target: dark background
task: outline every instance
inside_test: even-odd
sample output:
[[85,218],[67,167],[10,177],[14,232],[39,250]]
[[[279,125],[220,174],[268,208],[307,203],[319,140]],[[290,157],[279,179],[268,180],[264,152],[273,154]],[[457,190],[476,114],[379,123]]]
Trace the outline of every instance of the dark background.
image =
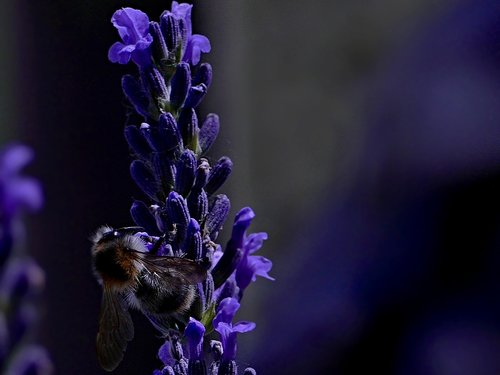
[[[249,289],[237,318],[257,322],[257,331],[240,337],[239,361],[256,367],[260,374],[359,374],[366,373],[447,375],[500,373],[499,185],[500,181],[500,6],[494,1],[379,0],[375,1],[252,1],[219,0],[194,3],[194,31],[209,36],[214,50],[203,58],[214,66],[214,81],[201,113],[216,112],[221,116],[222,130],[212,156],[230,155],[236,168],[225,191],[233,201],[232,215],[241,207],[249,204],[258,214],[251,229],[269,232],[270,238],[261,253],[274,261],[275,282],[260,280]],[[100,225],[126,226],[131,223],[128,212],[133,197],[142,197],[128,176],[129,155],[121,132],[127,120],[126,104],[120,89],[120,77],[134,69],[109,63],[106,50],[119,37],[109,21],[117,7],[137,7],[156,20],[169,1],[19,1],[3,3],[1,99],[2,134],[6,140],[19,139],[36,149],[37,158],[30,171],[43,182],[46,198],[44,212],[29,218],[28,245],[48,274],[39,339],[50,349],[58,374],[100,374],[94,351],[101,292],[90,271],[89,235]],[[150,373],[159,363],[155,354],[161,342],[140,314],[135,314],[136,335],[117,374]]]

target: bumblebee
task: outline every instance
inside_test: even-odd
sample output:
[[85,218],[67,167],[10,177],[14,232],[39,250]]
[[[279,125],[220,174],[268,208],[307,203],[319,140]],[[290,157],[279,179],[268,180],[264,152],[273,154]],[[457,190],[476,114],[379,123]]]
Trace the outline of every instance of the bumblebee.
[[160,332],[166,333],[172,320],[182,316],[192,305],[196,296],[196,284],[202,282],[206,277],[206,269],[194,261],[180,257],[158,256],[147,250],[145,241],[135,234],[143,230],[139,227],[129,227],[116,229],[106,226],[99,228],[92,237],[92,259],[94,274],[103,288],[103,293],[99,321],[99,329],[96,342],[98,360],[102,368],[108,371],[114,370],[122,360],[128,341],[132,340],[134,335],[133,323],[128,308],[133,308],[142,312]]

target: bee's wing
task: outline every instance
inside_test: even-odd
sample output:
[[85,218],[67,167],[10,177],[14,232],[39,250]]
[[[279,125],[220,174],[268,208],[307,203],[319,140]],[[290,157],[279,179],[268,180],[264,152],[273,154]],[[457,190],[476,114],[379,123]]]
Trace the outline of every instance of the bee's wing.
[[114,370],[122,360],[128,341],[132,340],[134,333],[133,323],[127,307],[122,295],[111,290],[108,286],[104,285],[103,295],[100,315],[99,328],[96,341],[97,347],[97,354],[98,360],[102,368],[108,371]]
[[205,280],[207,275],[206,269],[194,261],[185,258],[166,256],[158,256],[147,253],[141,253],[141,260],[148,272],[155,273],[171,285],[178,286],[196,284]]

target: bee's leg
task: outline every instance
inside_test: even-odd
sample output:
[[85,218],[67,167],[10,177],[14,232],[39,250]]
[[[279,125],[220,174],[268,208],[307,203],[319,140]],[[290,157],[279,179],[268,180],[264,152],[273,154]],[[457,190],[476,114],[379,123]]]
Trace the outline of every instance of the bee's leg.
[[149,314],[145,313],[145,314],[148,319],[157,330],[161,333],[161,337],[164,338],[168,338],[173,325],[172,322],[168,316],[156,314]]
[[164,233],[155,243],[152,248],[150,252],[152,254],[157,254],[161,246],[165,239],[166,235]]

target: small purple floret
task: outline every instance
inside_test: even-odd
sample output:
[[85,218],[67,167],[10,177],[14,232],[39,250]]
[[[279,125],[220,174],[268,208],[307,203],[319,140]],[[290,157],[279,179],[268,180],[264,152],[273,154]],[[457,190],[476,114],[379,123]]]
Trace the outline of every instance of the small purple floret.
[[165,366],[169,365],[173,365],[175,362],[174,358],[172,357],[171,350],[171,345],[170,343],[167,339],[164,344],[159,348],[158,352],[158,356]]
[[123,42],[117,42],[113,44],[109,50],[108,55],[109,61],[117,63],[124,64],[128,63],[131,58],[138,66],[146,66],[150,64],[151,60],[151,55],[149,48],[153,40],[152,36],[149,32],[149,19],[147,15],[141,11],[131,8],[124,8],[115,12],[112,17],[111,21],[117,30]]
[[203,339],[205,331],[205,328],[202,323],[195,319],[190,318],[189,322],[185,329],[184,334],[186,336],[188,343],[189,356],[190,360],[203,360]]
[[215,329],[220,335],[223,348],[223,354],[222,359],[227,360],[234,360],[236,355],[237,345],[236,337],[238,333],[248,332],[254,329],[256,325],[252,322],[241,321],[232,326],[231,322],[240,306],[239,302],[233,298],[225,298],[220,303],[218,307],[216,316],[213,320],[213,325]]
[[192,24],[191,17],[192,5],[185,3],[179,3],[175,1],[172,3],[171,12],[176,19],[183,20],[186,30],[185,40],[183,42],[183,54],[182,61],[187,62],[193,65],[197,65],[201,58],[201,53],[208,53],[211,49],[210,41],[206,36],[198,34],[192,34]]
[[194,34],[188,39],[188,43],[185,51],[183,57],[183,61],[189,62],[193,65],[197,65],[201,58],[201,53],[208,53],[211,49],[211,45],[209,40],[206,36],[198,34]]
[[254,322],[241,321],[234,325],[222,322],[218,324],[216,330],[220,335],[223,348],[222,360],[234,360],[236,356],[237,346],[237,333],[245,333],[253,330],[256,326]]
[[221,323],[231,323],[237,311],[240,307],[240,303],[236,299],[227,297],[223,299],[220,303],[217,309],[217,313],[213,321],[213,325],[215,329]]
[[239,211],[236,215],[232,233],[231,239],[236,240],[235,241],[241,249],[244,242],[245,233],[249,226],[250,226],[251,222],[256,215],[250,207],[245,207]]
[[256,281],[256,276],[260,276],[270,280],[275,280],[268,273],[272,267],[272,262],[268,259],[262,256],[249,255],[252,254],[262,247],[263,241],[267,239],[267,233],[262,232],[260,233],[255,233],[251,234],[245,238],[243,247],[244,251],[244,254],[236,270],[236,282],[241,291],[242,291],[252,282]]

